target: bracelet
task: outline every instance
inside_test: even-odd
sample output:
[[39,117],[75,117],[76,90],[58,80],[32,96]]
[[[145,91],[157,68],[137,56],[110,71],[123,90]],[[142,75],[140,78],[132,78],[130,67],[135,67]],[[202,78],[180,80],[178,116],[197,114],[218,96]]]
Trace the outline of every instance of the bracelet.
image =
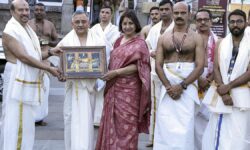
[[51,49],[48,49],[48,56],[52,56],[54,54],[51,53]]

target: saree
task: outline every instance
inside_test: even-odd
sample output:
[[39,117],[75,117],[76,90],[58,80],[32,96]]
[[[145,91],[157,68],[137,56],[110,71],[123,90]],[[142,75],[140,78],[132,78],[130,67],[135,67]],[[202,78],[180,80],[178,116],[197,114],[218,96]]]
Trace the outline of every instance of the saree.
[[107,81],[104,93],[104,107],[102,115],[96,147],[96,150],[128,150],[136,150],[138,143],[138,137],[140,132],[148,133],[149,122],[150,116],[150,58],[148,49],[144,40],[138,36],[123,44],[120,43],[123,37],[121,37],[115,42],[114,49],[111,53],[109,68],[109,70],[114,70],[125,67],[134,63],[137,67],[137,72],[133,74],[121,76],[116,77],[109,81]]

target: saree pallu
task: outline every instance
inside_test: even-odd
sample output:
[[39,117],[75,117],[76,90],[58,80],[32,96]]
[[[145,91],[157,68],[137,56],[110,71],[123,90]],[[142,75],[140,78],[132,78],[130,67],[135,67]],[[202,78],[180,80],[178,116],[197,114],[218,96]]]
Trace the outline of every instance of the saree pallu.
[[125,67],[134,63],[139,71],[133,74],[124,76],[120,76],[109,81],[107,83],[104,93],[105,98],[104,103],[104,107],[97,141],[96,150],[136,150],[138,143],[138,136],[140,132],[148,133],[149,122],[150,112],[150,70],[149,53],[145,41],[138,37],[136,37],[125,43],[120,46],[120,42],[123,37],[120,37],[116,42],[114,48],[115,48],[111,53],[110,63],[109,66],[109,70],[114,70]]

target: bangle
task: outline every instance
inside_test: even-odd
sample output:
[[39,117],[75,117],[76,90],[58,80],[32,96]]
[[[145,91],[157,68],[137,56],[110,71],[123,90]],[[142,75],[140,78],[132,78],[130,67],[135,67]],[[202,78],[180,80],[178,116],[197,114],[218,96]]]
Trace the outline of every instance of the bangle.
[[48,56],[52,56],[54,54],[51,53],[51,49],[48,49]]

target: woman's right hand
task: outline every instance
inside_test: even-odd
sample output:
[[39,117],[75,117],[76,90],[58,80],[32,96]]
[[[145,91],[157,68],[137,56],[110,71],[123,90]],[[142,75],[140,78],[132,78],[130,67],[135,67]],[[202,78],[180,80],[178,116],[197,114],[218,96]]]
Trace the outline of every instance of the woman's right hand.
[[101,77],[102,80],[107,81],[108,81],[116,77],[117,75],[118,77],[118,73],[117,70],[110,70],[112,71],[108,71],[105,75]]

